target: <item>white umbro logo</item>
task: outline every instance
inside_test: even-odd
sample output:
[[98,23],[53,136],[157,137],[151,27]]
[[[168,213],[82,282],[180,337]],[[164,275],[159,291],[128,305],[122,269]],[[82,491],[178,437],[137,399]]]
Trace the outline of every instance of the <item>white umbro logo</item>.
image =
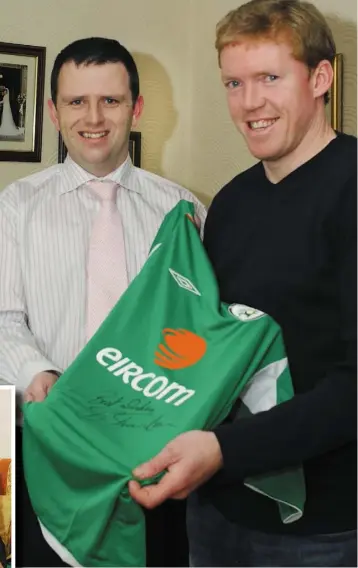
[[195,294],[199,296],[201,296],[201,294],[191,281],[187,278],[173,270],[173,269],[169,268],[169,271],[174,279],[180,287]]

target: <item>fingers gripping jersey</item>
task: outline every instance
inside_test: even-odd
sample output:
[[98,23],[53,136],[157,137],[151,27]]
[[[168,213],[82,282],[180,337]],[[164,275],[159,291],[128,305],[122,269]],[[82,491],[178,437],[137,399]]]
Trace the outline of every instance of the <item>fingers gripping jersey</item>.
[[[129,497],[127,485],[136,466],[152,457],[177,435],[190,429],[211,429],[227,416],[240,395],[246,412],[264,411],[294,395],[280,328],[269,316],[253,308],[236,304],[231,306],[220,302],[216,280],[193,220],[193,205],[182,200],[166,217],[154,242],[147,262],[95,335],[41,403],[29,403],[24,406],[24,459],[26,479],[34,509],[42,524],[46,538],[68,564],[87,566],[145,566],[145,529],[142,508]],[[301,468],[247,481],[248,486],[277,501],[283,522],[292,522],[302,515],[305,498],[304,483]]]

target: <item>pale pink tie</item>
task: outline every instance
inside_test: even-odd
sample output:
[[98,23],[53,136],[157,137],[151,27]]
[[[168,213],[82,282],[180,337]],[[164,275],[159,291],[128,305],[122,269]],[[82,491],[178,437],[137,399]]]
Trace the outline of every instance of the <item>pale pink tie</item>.
[[128,280],[122,221],[116,202],[118,184],[111,182],[90,181],[87,185],[96,195],[101,202],[101,208],[94,221],[90,242],[88,262],[87,311],[87,340],[93,335],[110,312],[128,285]]

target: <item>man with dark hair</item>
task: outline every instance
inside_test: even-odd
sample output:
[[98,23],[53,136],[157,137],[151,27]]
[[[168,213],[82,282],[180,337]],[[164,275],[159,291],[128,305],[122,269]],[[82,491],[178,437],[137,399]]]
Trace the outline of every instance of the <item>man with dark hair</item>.
[[[237,420],[233,417],[212,432],[191,431],[176,438],[155,458],[134,473],[144,479],[168,469],[158,485],[142,488],[132,481],[131,493],[143,506],[154,507],[168,498],[182,498],[193,492],[188,501],[188,533],[192,566],[357,566],[356,516],[357,462],[356,277],[357,251],[356,247],[357,141],[355,137],[335,132],[327,119],[325,105],[332,82],[335,46],[332,34],[323,16],[313,4],[296,0],[253,0],[228,13],[217,26],[216,47],[230,115],[258,164],[234,177],[215,197],[209,211],[204,232],[204,243],[218,280],[221,299],[228,303],[242,303],[267,313],[281,326],[296,396],[268,410]],[[307,495],[303,517],[289,524],[283,524],[273,501],[245,486],[245,479],[295,467],[303,463]]]
[[[203,224],[206,210],[192,194],[179,185],[133,166],[128,153],[130,130],[137,124],[143,110],[143,98],[140,94],[137,67],[130,53],[117,41],[104,38],[90,38],[77,41],[66,47],[56,58],[51,77],[52,100],[48,102],[51,120],[61,133],[69,154],[64,162],[11,184],[0,195],[0,376],[8,382],[16,385],[18,393],[27,401],[42,402],[63,371],[69,366],[144,264],[157,231],[167,213],[183,198],[194,202],[197,214]],[[21,430],[17,431],[17,566],[58,566],[65,565],[44,539],[42,531],[33,512],[23,477],[21,458]],[[183,508],[174,509],[173,505],[147,516],[148,565],[165,566],[185,565],[186,561],[183,531]],[[177,538],[175,526],[179,531],[183,552],[175,544]],[[171,516],[181,518],[171,524]]]

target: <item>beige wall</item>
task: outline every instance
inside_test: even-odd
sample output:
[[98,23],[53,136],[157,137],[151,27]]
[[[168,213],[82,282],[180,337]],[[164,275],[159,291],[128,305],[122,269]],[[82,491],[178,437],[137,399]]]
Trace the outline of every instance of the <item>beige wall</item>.
[[8,388],[0,388],[0,459],[5,458],[11,458],[11,421],[12,403],[11,390]]
[[[46,0],[20,0],[11,4],[9,0],[1,0],[10,3],[10,8],[2,12],[0,25],[2,41],[47,46],[47,68],[45,99],[49,97],[49,77],[54,57],[63,46],[77,38],[92,35],[102,35],[119,39],[132,51],[138,64],[145,101],[145,109],[139,127],[143,134],[143,167],[189,187],[207,203],[221,186],[238,172],[250,166],[254,161],[231,122],[227,111],[224,92],[220,80],[215,51],[213,47],[216,23],[226,12],[240,4],[239,0],[143,0],[102,0],[100,11],[98,0],[63,0],[57,3]],[[356,41],[357,9],[355,0],[313,0],[327,17],[334,31],[338,48],[345,56],[344,127],[346,132],[356,133],[356,76],[357,58]],[[0,190],[12,181],[56,162],[57,158],[57,137],[45,109],[42,164],[0,162]]]

